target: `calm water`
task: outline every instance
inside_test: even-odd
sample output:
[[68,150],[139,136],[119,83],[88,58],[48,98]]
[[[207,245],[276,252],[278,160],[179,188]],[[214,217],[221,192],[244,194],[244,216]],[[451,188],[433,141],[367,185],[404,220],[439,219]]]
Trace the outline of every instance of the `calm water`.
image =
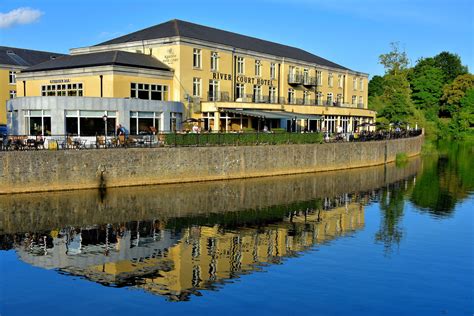
[[115,189],[104,192],[88,191],[8,196],[0,196],[0,315],[114,315],[175,313],[236,315],[240,314],[279,315],[296,314],[319,315],[472,315],[474,311],[474,150],[471,144],[440,144],[438,153],[413,160],[402,166],[391,165],[357,170],[286,177],[166,186]]

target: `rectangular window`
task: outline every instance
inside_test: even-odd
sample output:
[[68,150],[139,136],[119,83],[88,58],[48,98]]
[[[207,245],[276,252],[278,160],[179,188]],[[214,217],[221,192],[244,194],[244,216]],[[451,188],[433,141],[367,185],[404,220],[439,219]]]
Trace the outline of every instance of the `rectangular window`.
[[11,90],[10,89],[9,94],[10,99],[12,99],[16,97],[16,91],[15,90]]
[[255,60],[255,76],[261,76],[261,61],[259,60]]
[[295,93],[294,89],[290,88],[288,91],[288,103],[291,104],[295,104]]
[[15,71],[9,71],[9,84],[16,84],[16,75]]
[[333,105],[333,95],[332,93],[328,93],[327,96],[326,106],[327,105]]
[[193,49],[193,67],[196,68],[201,68],[201,49],[195,49],[197,48]]
[[260,85],[254,85],[253,90],[253,94],[254,94],[253,98],[253,102],[260,103],[258,102],[262,102],[262,90]]
[[269,97],[270,103],[276,103],[278,102],[277,97],[276,91],[276,87],[269,87]]
[[364,84],[363,79],[362,77],[359,81],[359,86],[361,91],[365,90],[364,89]]
[[219,81],[215,80],[209,80],[208,101],[220,101],[219,96]]
[[170,114],[170,129],[172,132],[176,132],[176,131],[181,129],[182,117],[182,113],[172,112]]
[[357,78],[353,78],[353,90],[357,90]]
[[201,79],[199,78],[193,78],[193,96],[196,97],[200,97],[201,95]]
[[160,127],[161,113],[159,112],[142,112],[130,112],[130,135],[150,135],[157,131],[161,131]]
[[356,105],[357,101],[357,96],[353,95],[352,98],[352,105]]
[[41,86],[41,95],[44,96],[83,96],[83,84],[81,83],[75,83],[73,84],[69,84],[45,85]]
[[168,101],[168,87],[165,85],[148,84],[136,83],[131,83],[130,97],[147,100]]
[[244,58],[242,57],[237,57],[237,74],[241,74],[240,75],[244,74],[245,71],[244,66]]
[[317,92],[316,99],[316,104],[319,105],[323,105],[323,93],[321,92]]
[[342,75],[338,75],[338,86],[339,88],[343,88],[343,77]]
[[308,69],[304,69],[303,72],[303,82],[306,83],[304,84],[309,83],[309,71]]
[[235,96],[236,100],[240,101],[244,101],[245,95],[244,84],[238,84],[236,85],[236,89]]
[[275,79],[276,77],[276,70],[275,66],[276,67],[275,63],[271,63],[270,66],[270,79]]
[[322,71],[318,71],[316,72],[317,84],[318,86],[322,86]]
[[211,67],[211,71],[218,71],[218,59],[219,57],[217,52],[211,52],[211,58],[210,63]]
[[333,75],[332,73],[328,73],[328,85],[329,87],[333,87]]
[[309,105],[310,103],[310,95],[311,95],[310,91],[306,91],[308,90],[304,91],[303,98],[303,104],[305,105]]
[[336,105],[341,106],[343,103],[343,98],[342,94],[337,94],[336,101]]
[[331,115],[326,115],[324,118],[325,127],[326,131],[330,133],[334,133],[336,132],[336,128],[337,116]]
[[359,107],[361,108],[365,107],[364,106],[363,96],[359,96]]
[[50,110],[25,110],[24,113],[26,129],[26,133],[30,135],[42,135],[47,136],[51,135],[51,115]]

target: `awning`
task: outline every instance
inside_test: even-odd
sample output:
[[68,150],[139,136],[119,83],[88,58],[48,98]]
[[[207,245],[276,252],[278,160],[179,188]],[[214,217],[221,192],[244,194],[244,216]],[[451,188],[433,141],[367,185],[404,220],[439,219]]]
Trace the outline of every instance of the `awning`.
[[297,113],[293,112],[279,111],[250,110],[246,109],[230,109],[224,108],[226,109],[220,109],[221,112],[237,114],[238,115],[254,117],[265,119],[284,119],[288,120],[297,119],[322,120],[322,116],[318,115],[306,114]]

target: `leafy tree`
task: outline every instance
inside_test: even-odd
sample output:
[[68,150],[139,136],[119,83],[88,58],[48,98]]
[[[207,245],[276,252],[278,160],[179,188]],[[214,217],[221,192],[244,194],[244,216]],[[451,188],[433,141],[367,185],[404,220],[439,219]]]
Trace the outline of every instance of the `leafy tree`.
[[445,86],[443,90],[443,94],[441,98],[442,105],[441,110],[446,114],[452,117],[459,110],[461,106],[461,101],[465,95],[468,90],[474,89],[474,75],[470,74],[465,74],[457,77],[452,83]]
[[369,81],[368,88],[368,95],[369,97],[374,96],[379,96],[383,94],[384,88],[384,81],[383,77],[376,75]]
[[406,52],[400,51],[399,46],[399,42],[393,42],[390,44],[392,49],[389,53],[383,54],[379,56],[379,61],[384,67],[387,74],[397,75],[407,69],[409,62]]
[[445,78],[445,83],[450,83],[457,77],[464,74],[468,73],[468,69],[466,66],[462,65],[460,57],[456,54],[444,51],[437,55],[433,57],[434,66],[442,70]]
[[415,67],[413,71],[410,75],[410,80],[412,91],[412,98],[413,102],[417,108],[426,111],[426,116],[431,119],[433,119],[438,116],[440,102],[440,98],[442,95],[442,90],[444,83],[444,76],[441,69],[429,65],[425,65],[420,67]]

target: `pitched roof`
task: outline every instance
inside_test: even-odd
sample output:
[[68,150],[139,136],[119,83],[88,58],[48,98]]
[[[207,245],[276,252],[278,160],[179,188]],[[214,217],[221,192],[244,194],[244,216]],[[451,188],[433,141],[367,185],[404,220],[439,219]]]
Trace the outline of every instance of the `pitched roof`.
[[134,53],[122,51],[108,51],[104,52],[92,53],[76,55],[67,55],[37,65],[24,70],[21,72],[32,72],[50,70],[52,70],[79,68],[109,65],[116,65],[133,67],[150,69],[165,70],[169,72],[170,68],[155,58],[151,56],[139,53]]
[[175,19],[147,28],[95,45],[96,46],[124,43],[178,36],[206,41],[219,44],[227,45],[233,47],[272,55],[281,57],[285,57],[317,64],[319,65],[348,70],[347,68],[315,55],[301,49],[264,40],[235,33],[222,30]]
[[63,54],[41,51],[25,49],[12,47],[0,46],[0,64],[6,65],[21,66],[32,66],[52,59],[59,56],[63,56]]

